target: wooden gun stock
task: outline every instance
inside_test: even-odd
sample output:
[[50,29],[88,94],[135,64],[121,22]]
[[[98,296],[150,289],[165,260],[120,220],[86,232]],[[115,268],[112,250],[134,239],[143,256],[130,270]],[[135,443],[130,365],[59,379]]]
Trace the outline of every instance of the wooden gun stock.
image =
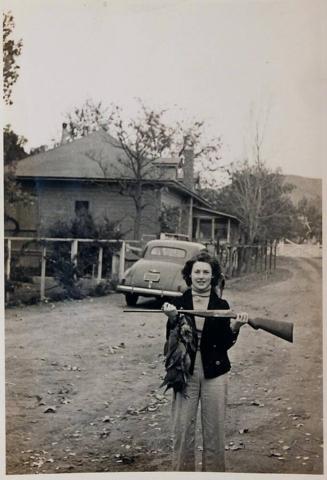
[[293,323],[262,318],[255,318],[250,320],[249,318],[248,323],[252,328],[257,329],[261,329],[285,340],[292,343],[293,341]]
[[[285,340],[292,343],[293,341],[293,323],[263,318],[256,318],[252,319],[249,319],[247,323],[254,329],[260,329]],[[196,316],[220,318],[231,318],[235,319],[237,315],[234,311],[230,310],[177,310],[178,313],[196,315]],[[124,312],[129,313],[163,313],[162,310],[129,309],[125,309]]]

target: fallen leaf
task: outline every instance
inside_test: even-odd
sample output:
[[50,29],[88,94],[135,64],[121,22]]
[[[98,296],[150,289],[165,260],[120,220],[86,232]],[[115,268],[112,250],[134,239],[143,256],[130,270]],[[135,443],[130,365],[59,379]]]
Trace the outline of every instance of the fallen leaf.
[[234,445],[229,448],[231,450],[236,451],[234,450],[239,450],[245,448],[243,444],[238,444],[240,445]]
[[52,406],[51,406],[49,407],[48,407],[45,409],[43,413],[56,413],[56,407]]

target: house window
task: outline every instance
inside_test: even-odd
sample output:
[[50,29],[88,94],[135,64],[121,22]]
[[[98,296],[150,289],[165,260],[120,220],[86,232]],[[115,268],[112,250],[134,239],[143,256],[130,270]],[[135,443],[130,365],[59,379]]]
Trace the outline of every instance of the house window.
[[206,219],[202,218],[201,220],[200,218],[200,227],[199,236],[200,240],[208,240],[212,239],[212,220],[210,219]]
[[87,201],[75,201],[75,214],[78,215],[82,215],[89,212],[89,202]]
[[226,220],[222,219],[218,219],[216,220],[215,229],[215,235],[216,239],[225,240],[227,237],[227,218]]

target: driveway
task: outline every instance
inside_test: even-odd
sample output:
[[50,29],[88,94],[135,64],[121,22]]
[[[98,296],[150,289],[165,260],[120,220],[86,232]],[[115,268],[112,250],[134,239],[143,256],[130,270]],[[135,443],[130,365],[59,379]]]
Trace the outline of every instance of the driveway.
[[[163,314],[123,314],[125,304],[123,295],[114,294],[104,297],[44,304],[10,309],[6,311],[6,402],[7,474],[87,472],[170,471],[170,413],[171,391],[164,394],[159,387],[164,374],[162,353],[165,333],[165,319]],[[227,470],[231,472],[321,474],[323,462],[322,433],[322,375],[321,258],[289,258],[278,258],[278,268],[272,275],[254,274],[229,282],[224,294],[235,310],[248,311],[250,315],[294,322],[294,344],[289,343],[260,330],[244,327],[236,344],[230,351],[232,366],[230,374],[226,447]],[[155,302],[144,299],[139,307],[156,308]],[[201,469],[201,442],[198,438],[198,469]]]

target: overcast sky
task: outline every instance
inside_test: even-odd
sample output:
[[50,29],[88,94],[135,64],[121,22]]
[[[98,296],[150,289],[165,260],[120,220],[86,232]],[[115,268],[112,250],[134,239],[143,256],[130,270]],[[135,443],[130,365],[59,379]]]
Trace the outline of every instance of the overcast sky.
[[208,136],[219,135],[223,141],[223,163],[244,158],[254,121],[265,126],[264,153],[267,164],[272,168],[281,167],[284,173],[316,177],[322,177],[322,120],[325,88],[323,92],[323,58],[326,53],[322,39],[323,0],[225,0],[105,0],[5,0],[5,9],[13,12],[16,21],[15,38],[23,38],[23,50],[19,62],[21,67],[19,79],[14,87],[13,105],[6,110],[5,122],[10,123],[15,131],[29,140],[28,148],[51,143],[51,139],[59,140],[65,114],[89,98],[107,105],[113,102],[122,105],[131,116],[135,113],[136,97],[143,99],[149,106],[171,108],[173,117],[205,120]]

